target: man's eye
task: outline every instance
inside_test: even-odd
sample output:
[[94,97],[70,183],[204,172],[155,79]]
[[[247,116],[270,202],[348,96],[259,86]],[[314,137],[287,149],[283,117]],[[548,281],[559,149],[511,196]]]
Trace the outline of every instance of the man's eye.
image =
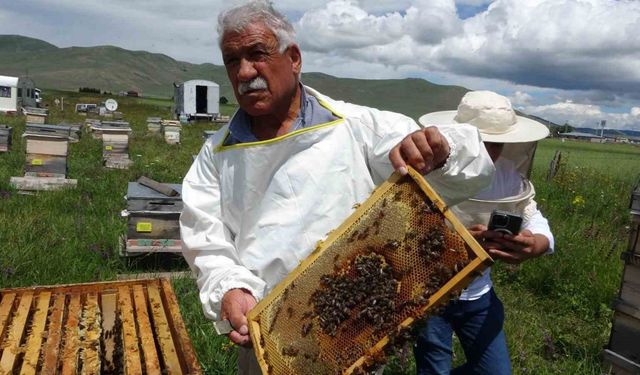
[[228,57],[230,58],[223,58],[223,62],[225,66],[233,65],[237,64],[238,60],[239,59],[232,57]]

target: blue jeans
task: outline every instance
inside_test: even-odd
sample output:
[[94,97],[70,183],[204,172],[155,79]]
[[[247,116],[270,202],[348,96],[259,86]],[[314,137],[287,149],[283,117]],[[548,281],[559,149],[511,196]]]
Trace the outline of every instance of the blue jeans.
[[[417,338],[414,350],[416,361],[417,374],[421,375],[426,374],[477,374],[496,375],[511,374],[511,366],[503,328],[504,316],[504,307],[492,289],[478,300],[468,301],[456,301],[449,304],[441,315],[428,319]],[[467,362],[463,365],[452,370],[452,335],[455,330],[463,348]]]

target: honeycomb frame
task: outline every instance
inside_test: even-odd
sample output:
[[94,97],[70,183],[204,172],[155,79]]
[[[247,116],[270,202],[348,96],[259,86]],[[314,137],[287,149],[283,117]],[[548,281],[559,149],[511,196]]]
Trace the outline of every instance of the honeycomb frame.
[[[248,314],[250,334],[257,359],[263,374],[283,374],[312,373],[316,374],[357,373],[383,362],[389,349],[418,321],[450,301],[480,273],[494,262],[449,209],[441,198],[418,172],[410,168],[406,177],[395,173],[375,190],[341,225],[329,233],[325,240],[263,299]],[[319,291],[326,287],[321,280],[351,273],[356,257],[365,255],[381,256],[393,267],[398,286],[393,302],[394,310],[393,318],[381,328],[360,317],[354,308],[332,333],[323,329],[313,300]],[[444,242],[439,253],[431,254],[431,248],[424,245],[435,231],[443,234]]]

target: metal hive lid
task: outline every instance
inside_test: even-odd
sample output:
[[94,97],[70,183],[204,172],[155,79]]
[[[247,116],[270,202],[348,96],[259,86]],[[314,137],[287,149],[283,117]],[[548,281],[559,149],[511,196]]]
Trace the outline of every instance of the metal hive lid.
[[181,201],[182,199],[181,195],[182,191],[182,184],[167,183],[165,184],[171,187],[180,193],[180,195],[174,196],[167,196],[152,189],[140,184],[136,182],[128,182],[127,197],[128,201],[129,200],[157,199]]

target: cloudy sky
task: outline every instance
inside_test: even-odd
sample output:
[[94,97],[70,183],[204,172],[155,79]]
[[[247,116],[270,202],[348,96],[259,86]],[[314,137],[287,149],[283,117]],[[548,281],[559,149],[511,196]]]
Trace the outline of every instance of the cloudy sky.
[[[561,124],[594,127],[605,119],[608,128],[640,130],[640,0],[439,0],[274,0],[275,6],[286,14],[295,26],[303,53],[304,72],[316,71],[339,76],[371,79],[417,77],[437,83],[461,85],[471,89],[490,89],[510,97],[517,108]],[[205,0],[164,1],[160,0],[0,0],[0,34],[19,34],[42,39],[61,47],[78,46],[113,45],[129,49],[164,53],[176,59],[195,63],[210,62],[221,64],[220,50],[217,46],[216,17],[220,10],[239,1]]]

